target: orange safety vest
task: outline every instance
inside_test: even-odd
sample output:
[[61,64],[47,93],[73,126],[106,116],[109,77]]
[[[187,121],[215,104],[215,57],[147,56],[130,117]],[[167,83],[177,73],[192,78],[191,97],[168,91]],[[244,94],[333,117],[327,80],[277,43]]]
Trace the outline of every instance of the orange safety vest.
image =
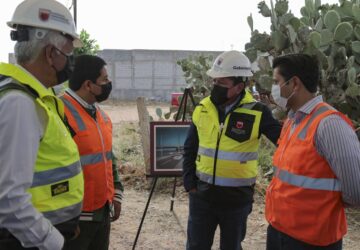
[[96,122],[76,100],[66,93],[65,93],[62,99],[65,105],[65,113],[69,124],[76,134],[73,138],[78,147],[85,181],[85,188],[83,204],[83,211],[90,212],[100,208],[108,201],[112,203],[114,195],[114,186],[112,164],[112,124],[110,118],[101,109],[97,107],[96,116]]
[[266,192],[266,219],[274,228],[298,240],[317,246],[326,246],[336,242],[341,239],[347,233],[347,224],[342,200],[340,183],[326,160],[318,153],[315,144],[315,136],[317,128],[322,119],[329,115],[336,114],[340,116],[352,126],[351,121],[326,103],[321,103],[316,106],[312,112],[301,121],[292,134],[290,134],[292,121],[288,120],[285,123],[278,142],[279,146],[273,156],[274,174],[273,178]]

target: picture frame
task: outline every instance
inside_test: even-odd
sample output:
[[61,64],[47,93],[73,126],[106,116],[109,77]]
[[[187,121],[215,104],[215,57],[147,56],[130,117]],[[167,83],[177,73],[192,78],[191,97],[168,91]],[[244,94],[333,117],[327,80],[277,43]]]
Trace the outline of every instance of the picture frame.
[[151,163],[150,176],[158,176],[175,177],[182,176],[182,168],[184,148],[184,144],[191,122],[178,122],[158,121],[150,122],[150,157]]

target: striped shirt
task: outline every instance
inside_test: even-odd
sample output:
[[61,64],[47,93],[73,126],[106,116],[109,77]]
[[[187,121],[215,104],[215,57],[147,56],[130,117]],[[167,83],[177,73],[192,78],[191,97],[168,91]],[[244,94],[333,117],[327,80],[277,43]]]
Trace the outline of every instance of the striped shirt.
[[[349,206],[360,206],[360,143],[353,129],[338,115],[333,114],[326,117],[320,122],[315,135],[315,146],[319,154],[326,159],[340,183],[343,201]],[[299,124],[319,103],[323,102],[322,96],[318,96],[305,103],[297,112],[290,111],[288,116],[293,122],[291,131],[292,133]]]

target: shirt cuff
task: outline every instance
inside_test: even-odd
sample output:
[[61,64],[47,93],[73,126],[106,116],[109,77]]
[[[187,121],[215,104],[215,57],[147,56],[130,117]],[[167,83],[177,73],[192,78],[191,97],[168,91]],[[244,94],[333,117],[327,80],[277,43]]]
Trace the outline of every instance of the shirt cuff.
[[43,244],[40,248],[39,246],[39,250],[46,250],[50,249],[55,250],[60,250],[63,248],[64,242],[64,238],[60,232],[54,227],[52,226],[50,230],[51,230],[45,239]]
[[123,192],[119,189],[115,189],[115,193],[114,198],[113,200],[118,202],[121,203],[123,199]]

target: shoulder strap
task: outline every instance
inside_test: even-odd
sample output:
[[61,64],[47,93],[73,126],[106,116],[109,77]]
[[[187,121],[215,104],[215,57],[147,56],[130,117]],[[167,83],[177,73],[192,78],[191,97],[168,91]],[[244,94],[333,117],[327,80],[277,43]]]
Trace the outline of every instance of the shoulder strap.
[[22,91],[26,93],[35,99],[39,97],[39,95],[32,89],[26,85],[21,84],[17,82],[12,78],[7,76],[1,75],[0,76],[0,92],[11,90],[18,90]]

